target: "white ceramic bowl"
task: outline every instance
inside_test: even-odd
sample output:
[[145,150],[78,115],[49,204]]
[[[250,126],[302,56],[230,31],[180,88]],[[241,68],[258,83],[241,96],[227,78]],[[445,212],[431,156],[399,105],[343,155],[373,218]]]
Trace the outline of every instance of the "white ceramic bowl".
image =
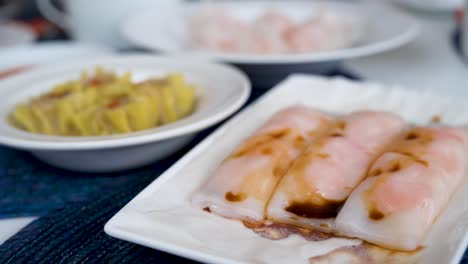
[[[107,172],[133,168],[147,164],[165,157],[175,152],[189,142],[196,132],[222,121],[241,107],[246,101],[250,93],[250,84],[246,76],[234,68],[227,66],[187,59],[169,59],[146,55],[128,55],[124,56],[109,56],[97,58],[90,58],[77,61],[46,66],[41,68],[0,81],[0,144],[28,151],[40,159],[55,166],[72,170],[91,172]],[[50,136],[30,133],[16,128],[7,122],[7,117],[17,103],[25,101],[32,96],[38,95],[51,89],[53,85],[72,78],[77,78],[83,70],[91,70],[97,65],[119,72],[131,71],[136,81],[155,76],[163,76],[170,72],[182,72],[190,83],[194,83],[197,87],[197,106],[195,112],[188,117],[174,123],[147,130],[120,135],[85,137],[74,137]]]
[[241,19],[248,21],[271,9],[280,11],[294,19],[306,18],[323,9],[357,18],[359,22],[353,23],[351,33],[356,43],[352,46],[340,49],[313,53],[289,54],[273,54],[263,55],[208,51],[203,51],[190,49],[190,39],[187,24],[188,18],[199,9],[204,7],[204,3],[187,3],[182,14],[174,12],[161,13],[157,10],[148,10],[142,13],[138,13],[124,21],[121,27],[122,33],[130,42],[140,47],[155,51],[171,54],[187,54],[199,58],[230,63],[240,67],[251,79],[255,87],[269,88],[275,83],[283,79],[292,73],[325,73],[336,67],[338,62],[348,59],[375,54],[397,48],[413,40],[419,32],[419,25],[416,20],[396,9],[370,2],[362,3],[348,3],[341,1],[231,1],[209,2],[213,6],[219,6]]

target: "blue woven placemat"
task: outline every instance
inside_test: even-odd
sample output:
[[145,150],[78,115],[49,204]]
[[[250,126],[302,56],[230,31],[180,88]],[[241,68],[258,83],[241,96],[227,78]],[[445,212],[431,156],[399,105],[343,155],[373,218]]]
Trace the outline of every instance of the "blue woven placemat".
[[171,159],[145,168],[129,172],[95,176],[97,175],[75,173],[67,171],[59,170],[42,163],[27,153],[10,149],[4,147],[0,147],[0,184],[1,188],[0,197],[0,218],[5,218],[21,216],[31,216],[42,215],[54,209],[59,209],[64,207],[67,203],[72,202],[86,201],[95,197],[99,197],[108,192],[132,182],[137,178],[149,174],[156,176],[162,171],[172,164]]
[[102,196],[98,199],[84,202],[74,202],[46,216],[40,218],[32,223],[6,242],[0,248],[0,263],[29,263],[33,264],[38,263],[191,263],[191,261],[175,256],[109,237],[103,231],[103,227],[107,220],[111,217],[133,197],[155,178],[153,174],[143,173],[131,182]]
[[55,209],[60,209],[72,202],[86,201],[98,198],[135,181],[142,177],[150,176],[154,179],[164,171],[191,148],[208,134],[212,130],[202,132],[186,147],[178,153],[164,160],[139,169],[109,174],[91,174],[71,172],[54,168],[41,162],[27,153],[0,146],[0,219],[21,216],[41,216]]

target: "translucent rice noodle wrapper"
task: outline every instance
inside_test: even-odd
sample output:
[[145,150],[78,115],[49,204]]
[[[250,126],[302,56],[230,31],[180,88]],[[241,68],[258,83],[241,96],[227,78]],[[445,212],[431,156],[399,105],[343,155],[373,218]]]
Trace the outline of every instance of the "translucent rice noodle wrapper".
[[254,19],[250,20],[237,17],[228,10],[211,6],[198,11],[191,17],[189,27],[192,46],[197,49],[208,51],[217,51],[250,54],[276,54],[309,53],[339,49],[351,46],[361,37],[363,25],[359,18],[355,15],[335,12],[328,10],[311,13],[307,18],[300,21],[295,20],[280,10],[268,10]]
[[192,40],[192,45],[196,48],[210,50],[237,51],[243,50],[243,40],[246,33],[246,25],[240,20],[229,15],[224,9],[211,7],[202,10],[190,18],[190,32]]
[[343,48],[350,46],[359,38],[361,33],[357,31],[359,23],[353,16],[334,13],[329,11],[325,11],[316,16],[308,19],[290,30],[286,35],[285,40],[291,53],[315,52],[320,51],[325,51]]
[[365,178],[367,169],[371,163],[388,143],[398,135],[404,128],[404,122],[399,116],[385,112],[362,111],[353,113],[335,122],[332,128],[324,135],[309,145],[304,152],[294,163],[280,182],[267,208],[267,218],[273,221],[328,232],[334,232],[334,220],[339,210],[354,188]]
[[336,220],[336,227],[339,233],[346,236],[359,238],[378,245],[392,249],[410,251],[415,250],[422,246],[427,233],[437,217],[442,213],[452,195],[465,177],[466,171],[468,144],[468,137],[463,130],[446,127],[417,127],[406,132],[387,152],[380,156],[370,168],[368,178],[355,189],[344,205]]
[[315,139],[329,127],[330,120],[327,116],[315,110],[300,106],[293,106],[285,109],[277,113],[271,118],[251,136],[244,141],[214,172],[212,176],[194,195],[192,201],[194,205],[225,217],[247,221],[263,221],[265,217],[265,207],[277,184],[292,162],[301,152],[307,144]]

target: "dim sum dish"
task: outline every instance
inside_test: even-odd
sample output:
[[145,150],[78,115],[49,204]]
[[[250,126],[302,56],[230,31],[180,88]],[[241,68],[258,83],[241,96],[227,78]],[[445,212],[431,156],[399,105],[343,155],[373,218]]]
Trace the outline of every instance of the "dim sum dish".
[[246,220],[262,221],[265,217],[265,207],[283,174],[291,165],[294,159],[298,157],[308,143],[314,140],[325,128],[330,121],[326,116],[317,111],[298,106],[286,109],[276,114],[261,127],[226,159],[200,193],[194,199],[195,203],[199,203],[203,208],[227,217]]
[[277,54],[310,53],[345,48],[353,45],[359,38],[358,26],[359,18],[343,13],[337,13],[329,11],[313,15],[298,22],[279,11],[269,10],[249,23],[237,18],[224,9],[217,6],[198,11],[190,19],[190,25],[191,45],[193,49],[224,52],[254,54]]
[[[276,128],[260,135],[288,142],[290,135],[283,133],[288,129],[295,130],[297,125],[287,122],[292,119],[303,124],[303,134],[311,135],[294,149],[294,140],[289,142],[291,155],[280,155],[276,153],[289,153],[287,148],[274,145],[275,140],[261,145],[264,140],[256,139],[255,135],[245,141],[220,167],[209,181],[195,194],[194,203],[207,211],[229,218],[258,223],[270,222],[288,224],[292,226],[348,237],[356,237],[371,243],[396,250],[413,251],[423,246],[423,240],[437,216],[442,213],[447,203],[465,176],[468,153],[468,134],[460,129],[441,126],[417,127],[404,130],[405,124],[399,116],[385,112],[367,111],[355,112],[331,121],[319,116],[308,120],[293,111],[300,107],[292,107],[277,114],[264,126]],[[315,116],[320,112],[312,111]]]
[[370,164],[386,144],[402,130],[404,124],[400,117],[389,113],[381,112],[356,112],[335,121],[334,127],[329,129],[325,135],[311,143],[287,171],[271,197],[267,210],[269,219],[277,222],[288,223],[306,228],[312,228],[326,232],[331,232],[333,225],[332,219],[336,216],[339,209],[351,192],[363,179]]
[[[468,212],[468,129],[462,125],[468,122],[468,116],[456,122],[459,112],[447,109],[449,104],[459,107],[463,102],[433,97],[424,97],[425,103],[418,103],[421,95],[398,89],[388,90],[377,86],[313,77],[296,76],[288,80],[205,141],[172,169],[164,175],[134,200],[106,225],[106,231],[112,235],[133,241],[204,261],[236,263],[457,263],[468,242],[468,224],[465,219]],[[146,227],[150,233],[164,236],[166,228],[176,235],[175,243],[179,248],[151,242],[152,235],[141,235],[139,228],[118,218],[157,224],[155,228]],[[199,251],[212,256],[222,256],[232,261],[220,261],[216,258],[202,258],[194,252]],[[432,107],[415,119],[412,114],[426,106],[426,102]],[[215,147],[213,143],[225,140],[229,143],[223,147]],[[184,199],[175,198],[174,188],[179,188]],[[207,157],[199,154],[202,148],[214,153],[203,152]],[[181,245],[195,251],[183,251]],[[440,243],[452,244],[449,249]],[[175,231],[176,226],[184,231]],[[235,138],[227,141],[227,136]]]
[[0,81],[0,114],[3,122],[0,122],[0,144],[28,151],[43,161],[61,168],[90,172],[108,172],[138,167],[163,158],[177,151],[190,142],[197,132],[219,122],[240,108],[246,101],[250,92],[250,83],[245,75],[232,67],[190,59],[180,60],[168,59],[150,55],[105,55],[98,57],[87,58],[55,64],[43,65],[15,75]]
[[357,237],[370,242],[394,249],[411,251],[423,246],[423,240],[435,220],[443,211],[451,197],[466,176],[468,140],[466,132],[461,130],[447,127],[416,127],[404,132],[370,167],[367,173],[367,178],[352,192],[351,196],[345,203],[336,220],[336,229],[341,233],[348,236]]
[[398,48],[414,40],[421,31],[418,20],[396,8],[357,1],[315,1],[293,0],[282,1],[260,0],[225,0],[223,1],[183,1],[180,7],[166,13],[166,8],[142,10],[126,18],[121,25],[122,35],[131,43],[139,47],[168,54],[177,55],[192,56],[236,65],[246,73],[257,89],[268,89],[290,75],[298,72],[305,73],[323,74],[335,70],[339,63],[344,60],[376,54]]
[[258,1],[187,2],[171,12],[162,12],[156,9],[137,12],[124,21],[121,29],[124,37],[134,44],[154,50],[172,53],[194,53],[198,55],[231,63],[248,64],[281,64],[322,62],[373,54],[398,47],[407,42],[419,32],[416,20],[397,9],[359,3],[320,1],[278,1],[256,0]]
[[93,136],[132,132],[147,129],[174,122],[191,114],[195,105],[195,87],[186,83],[182,74],[170,74],[163,78],[150,79],[137,83],[132,83],[132,76],[130,72],[121,76],[98,67],[93,75],[83,72],[79,80],[70,80],[57,85],[49,92],[31,100],[29,103],[17,105],[10,117],[12,123],[17,127],[33,133],[67,136]]

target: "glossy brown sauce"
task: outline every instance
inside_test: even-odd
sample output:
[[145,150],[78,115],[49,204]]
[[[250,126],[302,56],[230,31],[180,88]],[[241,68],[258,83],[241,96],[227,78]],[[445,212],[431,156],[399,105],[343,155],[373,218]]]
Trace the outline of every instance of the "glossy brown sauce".
[[326,159],[330,158],[330,154],[323,152],[323,147],[335,137],[340,137],[344,136],[344,129],[346,129],[347,123],[341,119],[330,124],[327,129],[322,131],[322,134],[318,135],[316,140],[312,143],[292,165],[288,172],[288,176],[284,178],[282,184],[284,187],[283,191],[287,192],[288,198],[291,202],[283,209],[286,211],[300,217],[323,219],[335,217],[345,201],[330,201],[325,199],[311,188],[305,176],[308,166],[317,159]]
[[293,142],[294,147],[299,149],[304,147],[306,143],[306,139],[302,136],[298,135],[294,140],[294,144]]
[[408,252],[404,251],[400,251],[383,248],[366,242],[361,243],[363,244],[352,246],[347,246],[338,248],[326,254],[309,258],[309,263],[317,264],[326,263],[355,263],[372,264],[376,263],[395,264],[405,264],[418,263],[420,258],[420,254],[423,248]]
[[[309,148],[311,140],[316,139],[312,144],[315,145],[324,145],[329,139],[322,139],[328,132],[332,122],[324,122],[324,124],[316,129],[308,132],[306,138],[296,136],[295,141],[295,149],[302,153],[299,158],[289,162],[287,166],[281,167],[285,170],[277,170],[282,172],[282,177],[286,173],[296,174],[300,174],[303,169],[305,168],[312,158],[309,155],[307,148]],[[306,193],[308,189],[307,185],[301,177],[298,177],[296,182],[301,190],[296,192],[296,194],[302,194],[304,190]],[[289,177],[293,177],[296,178],[296,176],[292,175],[281,179],[283,180],[276,185],[281,185],[285,183],[289,182]],[[317,153],[312,153],[310,155],[315,156],[314,158],[321,156],[321,158],[327,158],[328,154],[324,153],[320,153],[320,155],[316,156]]]
[[[309,263],[384,263],[388,264],[395,263],[417,263],[421,252],[424,248],[419,248],[413,251],[402,251],[385,248],[372,244],[363,241],[361,244],[353,246],[344,246],[322,255],[309,258]],[[262,237],[271,240],[278,240],[287,238],[291,235],[298,235],[308,241],[323,241],[338,236],[333,234],[325,233],[315,230],[307,229],[288,224],[269,222],[265,223],[259,222],[251,222],[243,221],[244,226],[250,229]]]
[[394,161],[394,162],[391,166],[388,172],[393,173],[399,171],[401,168],[401,166],[398,160],[396,161]]
[[263,135],[256,136],[248,139],[229,157],[232,158],[237,158],[245,156],[248,154],[260,151],[267,152],[263,154],[267,155],[272,152],[271,145],[275,140],[278,140],[287,135],[289,130],[283,130]]
[[339,120],[339,122],[338,120],[336,124],[337,128],[338,128],[342,130],[345,130],[347,126],[347,125],[346,121],[342,120]]
[[272,132],[266,135],[270,135],[272,138],[276,139],[280,139],[285,137],[289,134],[291,133],[291,129],[287,128],[287,129],[280,130],[278,131]]
[[274,152],[272,148],[270,147],[266,147],[262,149],[261,150],[261,154],[265,155],[269,156],[267,155],[272,155]]
[[346,129],[347,125],[346,121],[342,120],[337,120],[332,125],[330,130],[329,131],[328,136],[331,137],[343,137]]
[[375,169],[368,174],[368,176],[373,177],[381,175],[383,173],[382,169],[378,168],[376,169]]
[[308,202],[291,202],[288,206],[284,208],[286,211],[301,217],[309,218],[313,218],[324,219],[336,217],[340,208],[343,206],[344,201],[325,201],[324,203],[318,204],[312,202],[306,201]]
[[276,178],[280,178],[284,175],[287,170],[287,167],[285,166],[284,166],[279,165],[275,166],[273,170],[273,174]]
[[373,220],[380,220],[384,218],[385,216],[384,214],[375,208],[372,208],[368,210],[368,217]]
[[330,137],[325,136],[320,137],[311,144],[306,149],[299,158],[295,160],[290,169],[290,173],[294,175],[295,181],[299,184],[297,184],[301,189],[301,193],[305,193],[309,192],[308,184],[305,182],[305,178],[304,176],[306,169],[314,159],[319,158],[329,158],[329,153],[323,153],[321,149],[325,145],[330,141]]
[[264,238],[272,240],[277,240],[284,239],[294,234],[298,235],[309,241],[320,241],[328,239],[334,236],[333,235],[324,233],[316,230],[306,229],[291,225],[287,224],[277,223],[274,222],[270,223],[256,223],[243,221],[244,226],[245,226]]
[[232,153],[225,161],[249,156],[250,155],[261,155],[269,158],[269,166],[254,172],[250,175],[245,176],[243,181],[237,189],[242,191],[242,196],[238,197],[234,194],[238,191],[232,191],[225,194],[225,199],[231,202],[240,202],[251,196],[263,201],[268,201],[272,191],[278,186],[279,181],[290,167],[295,156],[293,155],[302,151],[308,143],[308,134],[314,134],[324,129],[320,127],[315,130],[307,132],[305,137],[300,130],[296,128],[286,128],[255,135],[245,140],[243,144]]
[[419,138],[418,134],[416,132],[412,131],[413,132],[409,132],[406,136],[405,139],[408,140],[414,140]]
[[430,166],[429,165],[427,161],[420,159],[416,159],[415,161],[426,167]]
[[413,157],[413,158],[417,159],[427,152],[427,148],[429,144],[433,142],[433,135],[432,131],[426,129],[420,128],[414,128],[404,134],[402,138],[398,139],[392,147],[387,151],[394,152]]
[[326,153],[317,153],[317,156],[323,159],[326,159],[330,157],[330,155]]
[[411,158],[416,162],[421,164],[422,165],[426,167],[428,167],[428,165],[429,165],[427,161],[421,159],[415,156],[411,153],[405,152],[400,152],[402,153],[398,153],[406,156],[407,156]]
[[368,218],[377,221],[385,218],[385,214],[378,209],[378,204],[373,199],[373,192],[379,184],[383,183],[392,173],[396,173],[416,163],[418,163],[424,167],[428,167],[429,163],[421,158],[426,152],[429,146],[433,141],[433,132],[430,130],[422,128],[414,128],[402,134],[387,151],[401,155],[389,161],[381,167],[370,170],[368,176],[373,177],[379,177],[368,190],[363,193],[363,197],[366,202],[366,206],[368,211]]
[[243,193],[235,194],[231,192],[227,192],[225,195],[225,199],[228,201],[233,202],[241,202],[243,201],[247,198],[245,194]]
[[330,134],[330,137],[343,137],[344,135],[342,133],[338,132],[333,132],[335,133]]

